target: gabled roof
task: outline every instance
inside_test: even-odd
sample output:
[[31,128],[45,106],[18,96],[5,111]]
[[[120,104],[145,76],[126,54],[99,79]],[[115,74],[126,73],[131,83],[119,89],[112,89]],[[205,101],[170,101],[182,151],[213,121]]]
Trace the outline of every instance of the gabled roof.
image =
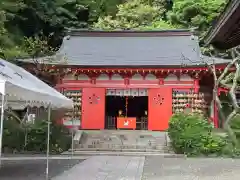
[[[211,57],[203,56],[201,55],[197,37],[193,36],[189,30],[150,31],[99,31],[77,30],[72,30],[64,39],[61,47],[56,55],[36,59],[40,63],[68,66],[89,67],[149,67],[190,66],[197,66],[201,65],[212,64],[213,61]],[[216,64],[225,64],[229,62],[229,60],[214,58]],[[33,62],[31,58],[27,59],[18,59],[19,61],[29,63]]]
[[151,31],[100,31],[78,30],[72,30],[67,37],[64,38],[63,43],[59,51],[59,54],[66,56],[68,65],[89,66],[170,66],[193,65],[197,65],[201,63],[200,56],[200,49],[198,43],[198,39],[192,35],[192,33],[188,30]]
[[236,46],[240,44],[240,0],[229,0],[229,1],[224,10],[222,14],[220,15],[215,23],[209,31],[205,38],[205,42],[208,46],[208,44],[213,44],[216,48],[221,49],[229,49]]

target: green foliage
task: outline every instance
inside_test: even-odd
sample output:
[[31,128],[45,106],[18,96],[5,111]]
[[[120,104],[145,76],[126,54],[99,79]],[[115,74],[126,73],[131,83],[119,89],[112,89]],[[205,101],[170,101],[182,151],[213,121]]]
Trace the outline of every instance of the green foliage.
[[[39,52],[39,46],[36,51],[31,48],[26,48],[26,41],[34,41],[35,47],[36,47],[36,43],[44,44],[46,37],[50,37],[47,42],[47,47],[51,47],[55,50],[61,45],[64,32],[66,28],[85,28],[97,20],[99,16],[108,15],[116,16],[117,5],[123,3],[125,0],[98,0],[94,1],[90,0],[30,0],[1,0],[0,5],[0,58],[11,60],[21,57],[23,58],[28,57],[33,57],[33,52],[35,51],[34,57],[40,55],[40,56],[45,55],[45,51]],[[42,43],[40,40],[44,39]],[[49,52],[48,48],[47,55]]]
[[186,28],[196,28],[198,32],[203,32],[207,30],[213,21],[217,17],[224,7],[226,0],[207,0],[209,1],[203,0],[194,0],[196,1],[188,0],[175,0],[174,3],[172,11],[168,12],[169,19],[173,24],[177,24],[181,25]]
[[142,30],[160,30],[158,29],[163,30],[167,30],[176,29],[177,27],[178,26],[173,26],[173,25],[165,21],[161,20],[156,20],[158,21],[155,21],[146,26],[143,25],[138,27],[137,29]]
[[[223,149],[223,155],[225,155],[233,157],[240,157],[240,149],[239,145],[237,146],[235,146],[233,142],[229,139],[228,142],[227,146]],[[232,129],[234,133],[235,134],[238,141],[240,144],[240,115],[236,115],[238,116],[235,116],[232,120],[230,124],[230,126]]]
[[232,120],[230,124],[230,126],[233,130],[239,142],[240,142],[240,115],[236,115]]
[[20,151],[23,149],[24,143],[24,132],[22,128],[20,127],[18,122],[14,120],[10,119],[4,121],[3,141],[3,149],[8,149]]
[[[160,30],[165,30],[179,28],[196,28],[197,35],[203,36],[211,24],[212,20],[216,18],[224,6],[226,0],[199,0],[195,1],[187,0],[173,0],[174,5],[171,11],[167,0],[132,0],[130,1],[124,0],[43,0],[1,0],[0,5],[0,57],[11,60],[20,57],[32,56],[28,48],[26,51],[25,42],[26,38],[34,38],[39,37],[40,39],[51,36],[46,45],[51,47],[55,50],[61,45],[62,39],[66,28],[85,28],[90,27],[107,30],[120,29]],[[203,52],[207,53],[212,52],[209,48],[203,48]],[[40,53],[34,53],[42,56],[44,52]]]
[[172,26],[166,22],[160,19],[164,12],[164,8],[160,5],[162,4],[151,3],[141,0],[135,0],[131,1],[128,1],[118,6],[118,10],[115,17],[109,16],[101,17],[99,18],[97,23],[94,24],[94,28],[110,30],[117,29],[150,29],[160,28],[163,27],[163,29],[170,28],[172,29]]
[[225,58],[229,58],[229,53],[214,50],[213,47],[204,47],[204,44],[203,39],[213,23],[217,18],[223,10],[228,0],[194,0],[196,1],[188,0],[174,0],[174,4],[172,10],[167,13],[168,19],[171,24],[180,26],[181,27],[185,29],[193,29],[195,33],[199,38],[202,53],[209,56],[211,54],[216,56]]
[[202,155],[219,154],[221,153],[223,148],[226,144],[226,142],[222,137],[215,135],[212,134],[213,127],[204,117],[198,114],[187,114],[182,113],[178,114],[174,114],[169,123],[169,128],[168,130],[171,141],[172,147],[176,153],[179,153],[189,155]]
[[[111,16],[115,17],[115,16],[117,12],[117,6],[120,4],[124,3],[127,0],[93,0],[95,1],[89,0],[84,0],[83,2],[84,6],[88,8],[89,10],[89,24],[91,24],[97,21],[99,17],[104,16]],[[83,0],[79,0],[81,1]]]
[[53,54],[56,51],[52,47],[48,45],[49,39],[43,36],[36,36],[34,37],[24,38],[23,49],[24,47],[25,52],[27,52],[29,56],[34,58],[37,57],[42,57],[44,56]]
[[[142,30],[164,29],[183,28],[190,29],[188,28],[193,28],[197,31],[195,32],[202,37],[206,32],[210,26],[212,22],[219,14],[222,10],[227,0],[210,0],[212,1],[200,0],[195,1],[187,0],[173,0],[174,4],[172,10],[168,12],[166,1],[162,0],[134,0],[132,1],[128,1],[118,6],[117,12],[115,16],[109,14],[104,17],[100,17],[97,22],[94,26],[95,28],[111,30],[112,29],[134,29],[138,28]],[[164,15],[167,11],[167,20]]]
[[236,115],[238,116],[235,116],[233,120],[232,119],[230,126],[231,124],[231,128],[235,129],[238,130],[236,129],[240,130],[240,115]]
[[[47,137],[47,127],[48,125],[46,121],[37,121],[30,129],[29,127],[27,143],[25,150],[38,152],[42,152],[46,151]],[[50,138],[50,151],[53,153],[60,153],[70,148],[71,142],[71,136],[69,136],[68,131],[65,127],[52,123],[51,126],[50,133],[51,131]]]
[[[10,118],[10,119],[4,121],[3,145],[3,148],[12,150],[23,151],[21,150],[37,152],[42,153],[40,152],[45,152],[47,147],[47,122],[45,121],[36,121],[36,123],[27,127],[25,127],[17,121],[14,120]],[[57,123],[52,123],[51,126],[50,133],[51,131],[50,138],[50,152],[53,153],[60,153],[69,149],[71,145],[71,136],[70,136],[67,128],[61,125],[55,124]],[[26,141],[26,145],[25,142],[25,138],[27,137]],[[27,136],[26,135],[27,132]]]

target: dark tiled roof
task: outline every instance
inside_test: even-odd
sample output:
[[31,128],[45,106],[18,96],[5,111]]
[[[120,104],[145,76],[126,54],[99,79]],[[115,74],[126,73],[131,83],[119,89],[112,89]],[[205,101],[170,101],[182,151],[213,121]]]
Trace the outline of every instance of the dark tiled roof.
[[[117,67],[140,66],[149,66],[153,67],[162,66],[193,66],[211,64],[213,63],[213,58],[201,55],[197,38],[191,35],[190,31],[182,30],[173,30],[169,31],[95,31],[72,31],[69,36],[65,37],[62,45],[59,51],[56,55],[36,59],[39,63],[56,64],[67,66],[75,65],[85,67],[98,67],[96,66],[108,67],[119,66]],[[227,59],[214,58],[215,64],[225,64],[232,60]],[[23,62],[31,63],[34,61],[31,58],[27,59],[17,59]]]
[[174,66],[185,65],[196,65],[201,63],[200,56],[200,50],[197,38],[191,35],[190,31],[182,30],[170,31],[113,31],[109,32],[105,31],[72,31],[69,36],[64,38],[62,46],[59,51],[60,54],[66,56],[68,65],[91,66],[166,66],[170,65]]

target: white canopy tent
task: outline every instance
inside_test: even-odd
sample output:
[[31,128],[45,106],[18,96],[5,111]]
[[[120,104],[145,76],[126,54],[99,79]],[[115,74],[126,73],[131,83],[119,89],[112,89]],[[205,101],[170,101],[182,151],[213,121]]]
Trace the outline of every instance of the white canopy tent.
[[50,113],[52,108],[57,108],[73,109],[73,101],[69,99],[34,76],[22,68],[15,65],[4,60],[0,59],[0,82],[1,106],[0,141],[0,161],[1,163],[2,149],[3,123],[4,119],[4,109],[9,106],[13,106],[13,108],[17,109],[21,109],[28,106],[36,106],[40,107],[41,106],[48,107],[48,127],[47,148],[47,162],[46,175],[46,179],[48,179],[48,164],[49,151],[50,129]]
[[54,89],[49,86],[22,68],[1,59],[0,60],[0,93],[5,96],[5,100],[7,100],[10,107],[11,103],[16,106],[18,102],[21,106],[25,105],[26,106],[43,106],[47,107],[50,103],[52,108],[65,108],[69,109],[73,108],[73,102]]

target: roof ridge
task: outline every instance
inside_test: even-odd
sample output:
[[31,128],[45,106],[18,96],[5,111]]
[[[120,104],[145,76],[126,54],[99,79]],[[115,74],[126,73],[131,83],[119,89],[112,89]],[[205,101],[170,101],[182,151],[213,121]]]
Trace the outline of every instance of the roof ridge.
[[65,34],[72,36],[81,36],[90,35],[108,36],[106,35],[120,34],[124,36],[124,34],[127,35],[136,34],[134,35],[143,34],[150,35],[152,34],[164,36],[164,35],[169,36],[175,36],[180,35],[178,36],[185,35],[193,35],[192,31],[189,29],[178,29],[160,30],[122,30],[110,30],[86,29],[68,29],[67,33]]

